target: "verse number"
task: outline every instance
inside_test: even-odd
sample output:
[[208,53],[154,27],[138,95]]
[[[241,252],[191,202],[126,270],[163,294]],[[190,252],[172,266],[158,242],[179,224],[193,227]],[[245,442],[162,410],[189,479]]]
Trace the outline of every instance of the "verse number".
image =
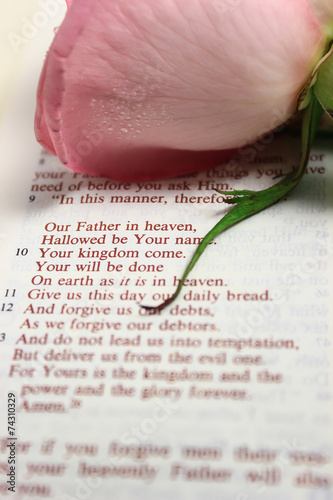
[[13,309],[13,303],[2,303],[1,310],[1,312],[11,312]]
[[16,292],[16,289],[6,289],[5,297],[14,297]]
[[0,342],[3,342],[5,340],[6,336],[6,334],[4,333],[0,333]]
[[29,202],[33,202],[35,200],[35,196],[34,195],[30,195],[32,196],[29,196]]
[[27,249],[29,248],[18,248],[16,254],[16,256],[25,256],[27,255],[29,250]]

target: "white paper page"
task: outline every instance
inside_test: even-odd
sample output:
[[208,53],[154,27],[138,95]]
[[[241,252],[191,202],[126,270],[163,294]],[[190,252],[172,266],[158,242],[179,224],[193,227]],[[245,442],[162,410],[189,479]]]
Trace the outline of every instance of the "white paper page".
[[[1,171],[1,310],[0,375],[1,380],[0,483],[1,497],[19,499],[54,498],[58,500],[112,499],[313,500],[332,499],[332,456],[333,452],[331,299],[332,295],[332,187],[333,153],[327,140],[316,141],[306,176],[288,199],[241,223],[214,240],[199,261],[177,301],[158,315],[149,315],[137,304],[156,305],[171,294],[198,242],[229,208],[215,189],[261,189],[274,183],[273,176],[288,172],[299,158],[300,140],[296,137],[275,137],[270,145],[259,141],[226,165],[208,171],[161,181],[128,184],[71,173],[35,143],[32,129],[35,87],[50,33],[41,30],[25,49],[15,81],[3,110],[0,140],[3,165]],[[13,398],[16,412],[13,421]]]

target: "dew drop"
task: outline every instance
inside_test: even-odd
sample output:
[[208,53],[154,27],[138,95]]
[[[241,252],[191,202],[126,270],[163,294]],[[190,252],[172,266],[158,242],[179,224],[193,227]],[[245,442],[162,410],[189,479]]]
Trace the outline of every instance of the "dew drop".
[[129,131],[125,128],[121,128],[120,131],[124,134],[125,134]]

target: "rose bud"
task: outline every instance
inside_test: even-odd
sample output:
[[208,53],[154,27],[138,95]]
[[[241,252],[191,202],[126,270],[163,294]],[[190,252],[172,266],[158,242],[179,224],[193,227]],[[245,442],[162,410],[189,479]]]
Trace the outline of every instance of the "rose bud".
[[210,167],[222,162],[233,150],[251,142],[285,122],[295,113],[299,96],[317,63],[324,55],[333,32],[333,6],[330,0],[68,0],[68,12],[56,34],[46,59],[39,83],[35,127],[37,140],[49,151],[57,155],[70,170],[122,180],[140,180],[167,177]]

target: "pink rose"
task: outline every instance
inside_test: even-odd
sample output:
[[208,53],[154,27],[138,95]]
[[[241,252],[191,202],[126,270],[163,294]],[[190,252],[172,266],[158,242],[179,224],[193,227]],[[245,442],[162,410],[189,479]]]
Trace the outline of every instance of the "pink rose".
[[67,0],[68,12],[55,37],[46,59],[39,84],[35,128],[37,138],[45,148],[55,154],[71,170],[123,180],[140,180],[170,176],[209,167],[224,160],[229,150],[249,143],[287,120],[295,112],[298,95],[327,47],[328,40],[333,38],[333,1],[328,0]]

